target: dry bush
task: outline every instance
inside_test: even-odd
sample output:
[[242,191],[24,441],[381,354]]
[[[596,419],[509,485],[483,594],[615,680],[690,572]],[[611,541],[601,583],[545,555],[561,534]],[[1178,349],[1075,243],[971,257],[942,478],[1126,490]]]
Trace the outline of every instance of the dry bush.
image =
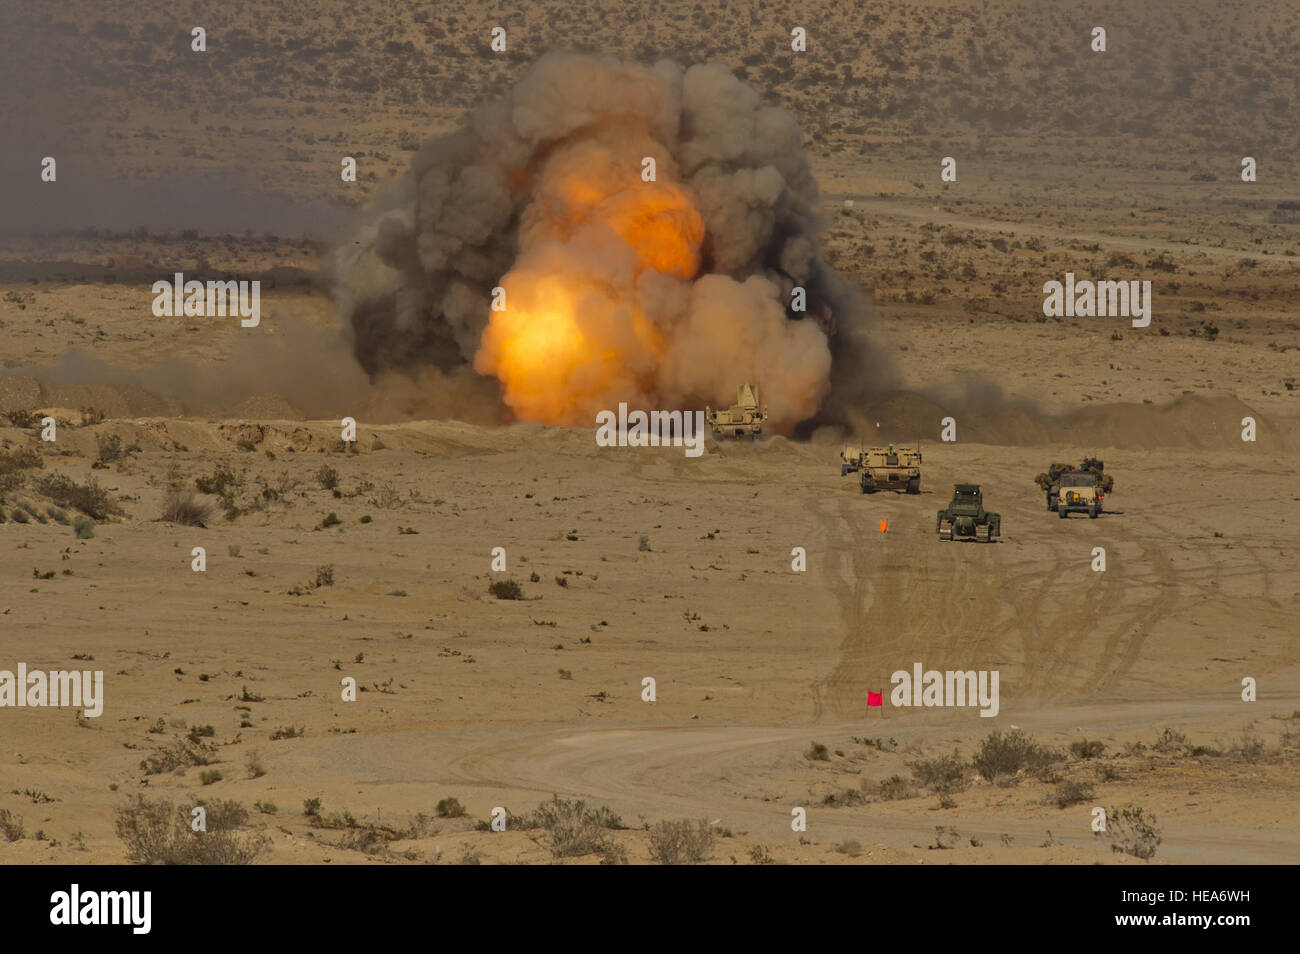
[[1160,830],[1153,815],[1149,815],[1140,806],[1126,805],[1121,808],[1108,810],[1106,817],[1108,830],[1111,836],[1113,852],[1123,853],[1146,860],[1153,858],[1161,841]]
[[1081,781],[1071,780],[1066,780],[1057,785],[1050,799],[1058,808],[1063,809],[1092,799],[1094,790],[1092,785]]
[[956,749],[951,755],[928,760],[918,760],[909,764],[918,785],[939,793],[959,791],[966,787],[968,765],[960,757]]
[[248,811],[236,802],[214,801],[205,806],[207,831],[194,832],[190,827],[191,813],[183,806],[179,808],[164,800],[151,801],[138,794],[134,800],[117,812],[116,833],[126,846],[128,860],[138,864],[188,865],[244,865],[253,863],[258,856],[270,848],[270,840],[263,835],[241,831],[248,818]]
[[581,800],[563,800],[554,795],[550,801],[541,803],[532,816],[531,826],[545,830],[549,837],[549,847],[554,857],[575,857],[593,854],[609,855],[617,850],[605,831],[623,829],[621,819],[607,807],[590,808]]
[[1090,759],[1099,757],[1106,748],[1105,744],[1099,741],[1083,739],[1070,744],[1070,753],[1075,757],[1081,759]]
[[0,451],[0,498],[7,492],[20,489],[26,480],[25,470],[43,468],[43,460],[39,452],[33,449],[19,449],[10,452]]
[[95,478],[91,478],[84,484],[78,484],[63,474],[51,474],[39,479],[34,486],[37,491],[57,504],[75,509],[96,520],[102,520],[113,514],[121,514],[121,508],[99,484]]
[[185,526],[204,527],[212,514],[212,506],[200,500],[192,493],[171,492],[166,498],[160,519],[166,522]]
[[658,823],[650,830],[650,853],[652,859],[664,865],[700,864],[708,859],[712,851],[714,836],[711,826],[704,820],[694,821],[680,820],[670,821],[666,820]]
[[154,753],[139,762],[141,769],[147,775],[161,774],[185,767],[211,765],[215,760],[215,746],[187,739],[177,739],[173,745],[156,749]]
[[996,783],[999,779],[1012,778],[1021,772],[1042,773],[1060,759],[1060,755],[1052,750],[1035,742],[1032,737],[1017,728],[1005,733],[994,731],[982,741],[971,762],[975,768],[986,780]]
[[11,842],[21,840],[25,834],[22,816],[16,815],[7,809],[0,809],[0,834],[3,834],[6,840]]
[[519,600],[524,599],[524,595],[522,585],[512,579],[495,581],[489,585],[489,593],[498,599],[511,600]]
[[121,437],[117,435],[107,435],[101,434],[96,436],[97,444],[97,458],[100,463],[107,463],[121,459],[124,455],[124,451]]

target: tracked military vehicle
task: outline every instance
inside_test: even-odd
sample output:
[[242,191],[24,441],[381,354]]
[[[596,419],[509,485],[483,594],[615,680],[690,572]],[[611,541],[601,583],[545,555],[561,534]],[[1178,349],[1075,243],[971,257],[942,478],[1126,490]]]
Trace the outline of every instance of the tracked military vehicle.
[[1000,536],[1000,514],[988,512],[983,507],[980,485],[960,483],[954,485],[954,495],[948,507],[937,512],[936,528],[941,542],[965,538],[987,543]]
[[862,459],[865,453],[859,445],[845,445],[840,453],[841,463],[841,476],[857,472],[861,469]]
[[870,447],[862,454],[860,464],[860,484],[863,494],[881,490],[904,490],[909,494],[919,494],[921,453],[918,447],[897,447],[891,444],[886,447]]
[[750,437],[755,440],[761,435],[763,423],[768,419],[768,412],[765,406],[760,405],[757,388],[749,384],[743,384],[737,389],[737,402],[728,409],[712,409],[706,406],[705,416],[712,429],[713,439]]

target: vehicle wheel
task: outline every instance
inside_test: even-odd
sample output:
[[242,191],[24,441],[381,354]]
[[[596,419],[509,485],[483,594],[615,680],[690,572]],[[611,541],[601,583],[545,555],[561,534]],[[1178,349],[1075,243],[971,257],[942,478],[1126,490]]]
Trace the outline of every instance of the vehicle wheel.
[[1048,512],[1056,510],[1056,504],[1053,500],[1050,492],[1046,497],[1046,504]]
[[912,495],[919,494],[919,477],[909,479],[907,487],[907,493]]
[[1068,515],[1068,508],[1063,504],[1058,507],[1058,516],[1062,519],[1066,519]]
[[1099,511],[1095,506],[1089,509],[1089,515],[1090,519],[1097,519]]

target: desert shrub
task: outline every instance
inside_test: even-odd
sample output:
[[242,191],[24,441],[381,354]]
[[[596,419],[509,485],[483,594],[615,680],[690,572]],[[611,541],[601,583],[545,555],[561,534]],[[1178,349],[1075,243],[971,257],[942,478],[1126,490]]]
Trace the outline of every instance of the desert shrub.
[[1071,780],[1066,780],[1056,786],[1051,799],[1060,810],[1092,799],[1094,790],[1092,785],[1081,781]]
[[[1239,737],[1232,742],[1229,750],[1230,754],[1249,762],[1255,762],[1264,755],[1265,745],[1262,739],[1255,733],[1253,725],[1244,729]],[[1194,750],[1192,754],[1202,754],[1198,751]]]
[[94,521],[85,516],[77,516],[73,522],[74,533],[77,539],[90,539],[94,537]]
[[1146,860],[1154,857],[1157,847],[1161,842],[1160,831],[1154,815],[1149,815],[1140,806],[1126,805],[1121,808],[1108,811],[1106,818],[1108,831],[1111,835],[1112,851],[1126,854]]
[[4,416],[9,420],[11,426],[24,429],[38,427],[43,416],[34,411],[24,410],[19,409],[6,412]]
[[1099,757],[1106,748],[1105,744],[1099,741],[1083,739],[1070,744],[1070,751],[1073,756],[1080,759],[1090,759]]
[[95,478],[91,478],[84,484],[78,484],[63,474],[51,474],[41,478],[33,485],[37,491],[60,506],[73,508],[96,520],[102,520],[113,514],[121,513],[121,508],[99,484]]
[[548,833],[551,853],[555,858],[607,853],[612,842],[605,830],[623,828],[621,818],[606,807],[590,808],[581,800],[564,800],[554,795],[550,801],[541,803],[533,815],[532,821],[535,827],[543,829]]
[[97,457],[99,461],[105,463],[117,460],[124,456],[122,441],[120,436],[99,434],[97,438]]
[[196,488],[200,493],[220,496],[225,495],[228,489],[237,489],[241,483],[233,471],[223,465],[217,465],[211,475],[195,477]]
[[248,812],[239,803],[215,801],[206,805],[206,831],[194,832],[190,826],[191,815],[185,806],[177,807],[165,800],[148,800],[139,795],[118,811],[115,826],[117,835],[126,847],[128,860],[138,864],[189,865],[244,865],[253,863],[258,856],[270,848],[270,841],[264,835],[240,831],[248,819]]
[[140,762],[141,769],[147,775],[159,774],[190,766],[206,766],[214,761],[214,749],[211,745],[187,739],[179,739],[172,746],[161,747]]
[[461,817],[465,814],[465,810],[456,797],[448,797],[440,800],[437,804],[435,810],[438,817],[447,818],[454,818]]
[[66,526],[70,524],[66,511],[52,505],[46,507],[46,512],[48,516],[60,525]]
[[327,586],[332,586],[334,583],[334,565],[326,565],[318,566],[315,571],[314,584],[316,588]]
[[695,821],[683,820],[665,820],[658,823],[650,829],[650,854],[652,859],[664,865],[698,864],[708,859],[713,847],[714,836],[711,826],[704,820]]
[[316,478],[322,489],[329,490],[333,490],[338,487],[340,478],[337,470],[329,465],[323,465],[316,473]]
[[811,761],[830,761],[829,752],[827,746],[823,744],[813,741],[805,754],[805,758]]
[[212,506],[201,501],[192,493],[170,492],[166,498],[160,519],[166,522],[185,526],[204,527],[212,512]]
[[25,833],[22,815],[18,816],[7,809],[0,809],[0,832],[7,841],[13,842],[22,839]]
[[21,488],[27,479],[24,471],[43,467],[43,460],[39,452],[33,449],[19,449],[12,451],[0,451],[0,495]]
[[335,512],[330,512],[322,521],[320,525],[322,529],[324,529],[341,524],[341,520]]
[[911,793],[911,783],[900,775],[894,775],[879,782],[879,795],[882,800],[895,800],[909,797]]
[[965,787],[966,781],[967,765],[955,750],[951,755],[928,760],[917,760],[909,765],[917,784],[937,792],[947,792],[958,791]]
[[1185,735],[1166,726],[1157,738],[1152,747],[1158,752],[1165,754],[1182,755],[1191,750]]
[[520,600],[524,598],[522,585],[512,579],[493,581],[489,587],[489,593],[498,599],[511,600]]
[[1013,777],[1022,771],[1043,772],[1059,759],[1059,755],[1048,748],[1037,743],[1020,729],[1013,729],[1006,733],[994,731],[982,741],[972,760],[975,769],[988,781],[995,782],[1000,779]]

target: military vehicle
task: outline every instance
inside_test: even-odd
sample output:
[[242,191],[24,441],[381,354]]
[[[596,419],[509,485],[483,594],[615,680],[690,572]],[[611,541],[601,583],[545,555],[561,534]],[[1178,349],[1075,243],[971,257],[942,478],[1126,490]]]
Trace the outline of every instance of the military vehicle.
[[891,444],[886,447],[870,447],[861,456],[859,467],[861,473],[860,484],[863,493],[871,493],[881,489],[904,490],[909,494],[919,494],[921,453],[918,447],[897,447]]
[[762,432],[762,425],[769,417],[765,406],[760,405],[757,389],[749,384],[743,384],[737,390],[737,402],[728,409],[712,409],[706,406],[706,419],[711,426],[714,439],[749,437],[756,440]]
[[1060,518],[1065,519],[1071,512],[1083,512],[1093,519],[1097,518],[1102,509],[1103,494],[1101,478],[1094,471],[1077,471],[1071,470],[1060,474],[1056,485],[1057,493],[1055,508]]
[[841,451],[841,476],[860,471],[864,453],[862,447],[855,445],[845,445]]
[[936,527],[941,541],[949,541],[959,538],[970,538],[980,542],[991,542],[993,537],[1000,537],[1000,514],[988,512],[983,507],[980,485],[960,483],[954,485],[954,495],[948,507],[937,512]]
[[1058,510],[1060,481],[1063,474],[1089,473],[1095,475],[1098,481],[1099,496],[1112,492],[1114,483],[1113,476],[1104,474],[1104,462],[1096,458],[1090,457],[1083,459],[1081,468],[1076,468],[1069,464],[1051,463],[1048,472],[1039,474],[1035,479],[1037,484],[1045,491],[1047,511],[1054,511]]

